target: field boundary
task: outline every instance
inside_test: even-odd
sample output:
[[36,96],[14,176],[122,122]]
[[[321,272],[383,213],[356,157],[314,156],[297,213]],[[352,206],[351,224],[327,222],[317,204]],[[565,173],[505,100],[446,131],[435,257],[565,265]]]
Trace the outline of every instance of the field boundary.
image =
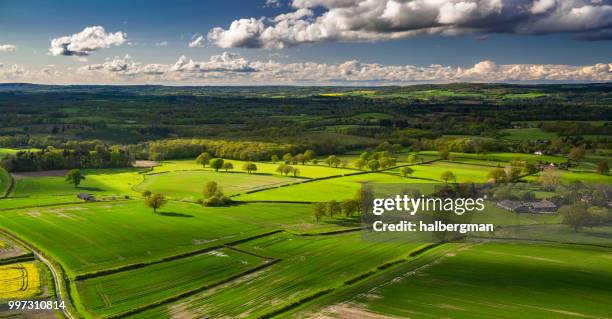
[[[13,190],[15,185],[15,180],[13,176],[8,171],[4,170],[8,176],[9,184],[4,193],[0,198],[1,199],[9,197]],[[2,169],[1,166],[0,169]]]

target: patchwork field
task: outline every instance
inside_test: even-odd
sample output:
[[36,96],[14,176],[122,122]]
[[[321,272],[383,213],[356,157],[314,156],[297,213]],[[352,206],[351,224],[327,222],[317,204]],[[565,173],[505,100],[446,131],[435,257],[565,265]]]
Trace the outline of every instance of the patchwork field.
[[[517,313],[534,318],[607,318],[610,308],[591,309],[612,295],[610,290],[596,285],[602,282],[608,288],[612,261],[607,255],[610,247],[521,245],[488,242],[492,236],[523,239],[596,243],[609,244],[610,228],[593,227],[576,234],[567,225],[560,225],[560,215],[517,214],[491,205],[486,217],[475,216],[473,222],[493,222],[505,231],[493,234],[481,234],[480,243],[447,244],[425,249],[424,243],[383,237],[375,240],[356,229],[361,226],[359,217],[323,217],[317,223],[310,202],[352,199],[364,184],[387,185],[404,189],[417,187],[424,194],[443,184],[440,175],[449,170],[457,177],[456,182],[486,182],[488,172],[519,157],[532,161],[537,159],[564,162],[565,158],[505,153],[480,154],[452,154],[454,160],[411,165],[414,172],[408,177],[400,177],[400,167],[377,173],[315,165],[294,165],[300,169],[299,177],[283,176],[276,172],[277,164],[259,161],[256,175],[241,172],[242,161],[233,161],[234,172],[216,171],[196,165],[193,160],[164,161],[152,168],[83,170],[86,178],[78,188],[65,182],[64,171],[15,174],[15,185],[8,198],[0,199],[0,226],[59,263],[69,281],[70,293],[78,314],[85,318],[125,317],[130,318],[284,318],[294,315],[298,318],[379,318],[394,317],[427,318],[449,316],[455,318],[486,318],[501,313]],[[19,263],[19,270],[6,268],[5,275],[8,290],[40,297],[45,288],[20,289],[25,268],[33,277],[39,261]],[[203,185],[216,180],[235,203],[222,207],[206,207],[190,202],[200,198]],[[563,183],[575,180],[612,183],[609,178],[589,171],[561,171]],[[145,190],[166,195],[170,201],[155,213],[145,205],[140,193]],[[106,201],[82,204],[75,196],[83,191]],[[421,152],[424,159],[436,159],[436,152]],[[340,157],[349,161],[357,160],[356,152]],[[11,250],[10,242],[6,240],[0,253]],[[536,193],[549,197],[534,184],[530,184]],[[576,296],[588,300],[581,304]],[[528,177],[537,182],[538,175]]]

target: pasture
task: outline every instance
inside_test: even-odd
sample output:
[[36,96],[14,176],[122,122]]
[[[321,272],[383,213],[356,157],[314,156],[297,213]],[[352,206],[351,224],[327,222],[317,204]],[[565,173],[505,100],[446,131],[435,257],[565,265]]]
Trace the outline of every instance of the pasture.
[[[128,264],[158,260],[162,258],[215,246],[274,230],[284,225],[301,224],[314,224],[314,219],[308,205],[275,204],[254,204],[215,208],[205,208],[195,204],[172,201],[156,215],[140,201],[127,201],[125,202],[84,204],[53,207],[38,207],[6,211],[0,214],[0,225],[41,249],[50,253],[63,265],[70,276],[117,267]],[[54,238],[64,238],[60,242]]]
[[608,301],[612,293],[612,262],[609,248],[583,246],[486,243],[462,248],[446,255],[440,259],[416,271],[409,269],[397,274],[395,280],[351,299],[349,305],[326,308],[328,315],[341,315],[351,308],[373,316],[392,316],[416,318],[446,317],[459,318],[486,318],[492,315],[497,318],[607,318],[612,312],[612,305]]
[[176,199],[193,201],[202,198],[202,190],[207,182],[214,181],[223,189],[224,193],[228,195],[263,188],[278,186],[294,182],[300,180],[289,177],[275,175],[249,174],[241,172],[219,172],[204,170],[199,170],[195,171],[173,171],[165,173],[155,174],[149,174],[144,176],[144,181],[138,185],[135,189],[139,191],[149,190],[153,192],[165,194]]
[[404,243],[364,241],[359,233],[337,235],[305,237],[279,233],[238,245],[239,249],[283,260],[262,271],[250,275],[246,278],[229,283],[220,290],[214,291],[204,291],[188,298],[149,310],[135,316],[133,318],[160,318],[177,316],[183,314],[193,318],[208,317],[256,318],[270,314],[279,309],[325,290],[332,289],[343,286],[348,280],[372,271],[376,271],[378,267],[388,262],[406,258],[417,245]]
[[90,279],[76,281],[76,286],[84,311],[95,317],[120,313],[144,306],[171,297],[212,285],[230,277],[263,264],[265,260],[261,258],[229,249],[222,248],[218,250],[214,250],[190,257],[170,261]]

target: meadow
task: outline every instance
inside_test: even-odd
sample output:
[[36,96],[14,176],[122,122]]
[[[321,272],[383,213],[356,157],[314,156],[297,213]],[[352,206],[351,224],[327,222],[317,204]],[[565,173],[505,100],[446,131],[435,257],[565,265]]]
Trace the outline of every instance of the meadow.
[[486,243],[464,247],[448,253],[434,263],[415,271],[398,269],[392,282],[370,289],[367,294],[362,294],[352,298],[342,307],[327,307],[319,314],[338,315],[358,310],[383,316],[419,318],[444,317],[461,318],[487,318],[492,315],[497,318],[607,318],[612,312],[612,305],[606,301],[611,297],[610,287],[612,283],[610,248],[586,246],[517,244],[505,243]]

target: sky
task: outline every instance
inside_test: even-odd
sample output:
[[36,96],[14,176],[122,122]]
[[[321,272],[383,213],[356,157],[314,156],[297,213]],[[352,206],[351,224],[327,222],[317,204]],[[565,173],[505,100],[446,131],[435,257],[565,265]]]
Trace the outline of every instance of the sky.
[[141,1],[83,1],[1,0],[0,5],[0,82],[26,82],[52,84],[156,84],[179,85],[263,85],[267,84],[320,85],[372,85],[463,82],[555,83],[562,82],[597,82],[612,81],[612,0],[309,0]]

